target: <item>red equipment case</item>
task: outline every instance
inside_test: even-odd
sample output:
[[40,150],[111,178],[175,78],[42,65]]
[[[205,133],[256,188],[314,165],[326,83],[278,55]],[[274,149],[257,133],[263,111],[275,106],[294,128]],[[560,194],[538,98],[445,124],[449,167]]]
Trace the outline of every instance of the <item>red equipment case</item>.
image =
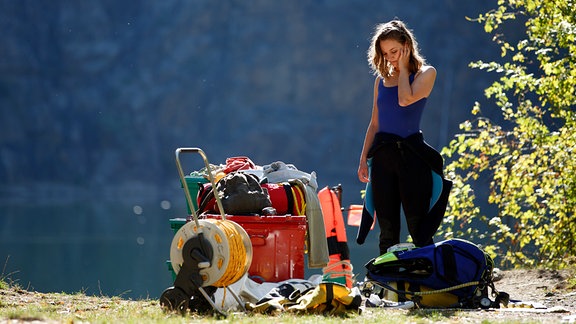
[[[295,278],[304,279],[304,260],[307,224],[306,216],[277,215],[273,216],[236,216],[226,215],[226,219],[238,223],[249,235],[253,250],[253,259],[247,275],[252,279],[259,282],[278,282]],[[171,226],[175,232],[186,223],[186,218],[171,219]],[[220,215],[208,214],[200,217],[220,219]]]

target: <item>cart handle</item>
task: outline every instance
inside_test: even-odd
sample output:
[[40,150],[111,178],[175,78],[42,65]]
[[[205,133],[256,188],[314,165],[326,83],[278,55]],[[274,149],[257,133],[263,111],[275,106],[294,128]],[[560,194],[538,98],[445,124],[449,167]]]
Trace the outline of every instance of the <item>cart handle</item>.
[[175,152],[176,163],[180,179],[184,188],[186,198],[191,211],[195,222],[197,227],[200,228],[196,211],[193,207],[192,198],[189,191],[187,182],[185,181],[184,174],[180,160],[180,153],[196,153],[200,154],[204,162],[208,175],[210,181],[212,185],[212,189],[223,221],[226,219],[224,211],[220,197],[217,191],[214,177],[213,177],[207,157],[203,150],[199,148],[177,148]]

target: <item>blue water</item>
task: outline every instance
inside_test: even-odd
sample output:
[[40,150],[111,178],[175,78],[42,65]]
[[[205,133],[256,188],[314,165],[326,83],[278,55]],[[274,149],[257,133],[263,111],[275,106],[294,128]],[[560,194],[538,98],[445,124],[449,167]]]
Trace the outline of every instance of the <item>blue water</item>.
[[5,280],[15,282],[22,287],[43,292],[84,292],[91,295],[124,296],[130,298],[154,298],[160,295],[163,289],[171,285],[171,277],[165,264],[169,256],[169,249],[173,233],[169,225],[169,219],[180,215],[167,201],[144,205],[134,205],[116,202],[98,203],[81,202],[81,203],[49,205],[11,204],[0,206],[0,274]]
[[[55,197],[44,199],[32,199],[28,196],[24,199],[0,199],[0,277],[9,282],[14,282],[26,289],[42,292],[61,292],[72,293],[81,292],[92,295],[119,296],[132,299],[158,298],[164,289],[172,285],[172,276],[166,264],[173,235],[169,220],[176,217],[186,217],[186,205],[181,190],[176,188],[172,193],[142,197],[137,194],[117,199],[112,195],[86,199],[86,194],[82,195],[83,199]],[[358,246],[355,242],[356,227],[347,227],[350,252],[355,273],[362,279],[365,272],[363,265],[377,253],[377,231],[373,231],[364,245]],[[309,269],[305,267],[305,276],[321,273],[321,269]]]

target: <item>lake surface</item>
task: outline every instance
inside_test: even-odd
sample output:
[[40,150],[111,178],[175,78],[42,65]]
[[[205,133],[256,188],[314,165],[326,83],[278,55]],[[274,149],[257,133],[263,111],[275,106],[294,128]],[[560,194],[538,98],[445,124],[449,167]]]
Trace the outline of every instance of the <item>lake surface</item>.
[[88,203],[84,202],[67,205],[43,206],[17,205],[0,206],[0,262],[2,262],[3,276],[15,281],[22,287],[44,292],[77,292],[82,291],[88,294],[123,295],[131,298],[158,297],[163,289],[171,285],[171,277],[165,264],[168,257],[172,234],[169,224],[169,219],[176,216],[172,208],[166,209],[167,204],[130,205],[119,203]]
[[[9,199],[0,196],[0,276],[14,282],[27,289],[43,292],[83,292],[90,295],[120,296],[133,299],[158,298],[164,289],[172,285],[172,276],[166,264],[173,235],[169,220],[176,217],[186,217],[186,206],[182,192],[177,188],[164,194],[158,189],[152,194],[141,195],[137,193],[104,195],[97,198],[83,194],[81,200],[74,196],[74,191],[46,198]],[[364,245],[358,246],[355,242],[356,227],[348,227],[348,240],[355,272],[362,278],[365,273],[363,265],[377,253],[377,230],[373,231]],[[322,271],[306,269],[306,277]]]

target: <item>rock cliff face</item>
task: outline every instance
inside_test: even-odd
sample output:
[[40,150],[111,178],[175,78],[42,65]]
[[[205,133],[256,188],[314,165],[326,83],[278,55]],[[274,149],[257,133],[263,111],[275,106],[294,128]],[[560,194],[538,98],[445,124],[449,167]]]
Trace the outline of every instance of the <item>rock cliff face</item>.
[[176,147],[195,146],[203,148],[213,163],[223,163],[227,156],[245,155],[261,166],[280,159],[304,170],[318,172],[320,185],[344,184],[355,198],[361,187],[356,178],[357,161],[371,109],[373,77],[367,67],[365,54],[373,27],[377,23],[397,17],[404,20],[414,30],[426,59],[438,69],[438,79],[422,124],[428,142],[439,149],[447,144],[476,99],[481,101],[490,76],[466,67],[471,60],[494,58],[498,54],[480,25],[467,21],[464,17],[475,17],[491,7],[483,0],[459,2],[455,0],[402,2],[378,1],[138,1],[19,1],[1,0],[0,5],[0,27],[3,33],[0,43],[0,182],[5,185],[48,183],[113,185],[129,182],[147,185],[162,185],[175,179],[173,152]]

